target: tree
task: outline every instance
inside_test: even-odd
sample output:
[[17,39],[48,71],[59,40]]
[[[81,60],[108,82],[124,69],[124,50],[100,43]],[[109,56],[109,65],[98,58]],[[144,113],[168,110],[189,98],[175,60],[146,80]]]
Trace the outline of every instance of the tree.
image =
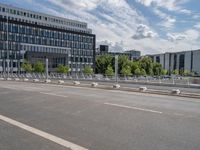
[[189,76],[191,74],[189,70],[184,70],[183,75],[185,76]]
[[137,68],[134,72],[134,73],[136,76],[140,76],[141,74],[141,72],[139,68]]
[[124,66],[121,71],[121,74],[125,76],[131,76],[132,75],[131,71],[131,67],[129,66]]
[[[118,69],[119,67],[118,73],[121,73],[123,68],[128,66],[131,66],[131,62],[128,57],[127,55],[121,55],[119,56],[118,65]],[[130,67],[130,68],[131,68],[132,67]]]
[[41,61],[37,61],[34,65],[34,72],[41,73],[43,73],[45,69],[44,65]]
[[167,75],[168,71],[166,69],[162,69],[161,71],[161,75]]
[[105,75],[110,76],[114,76],[114,71],[111,65],[109,65],[106,70],[105,73]]
[[33,67],[32,66],[28,61],[26,61],[22,64],[22,69],[23,67],[24,71],[29,73],[33,71]]
[[156,62],[157,63],[153,63],[153,74],[157,76],[160,76],[162,71],[162,65],[161,64]]
[[96,73],[98,73],[105,74],[105,70],[106,71],[108,66],[111,65],[115,64],[114,63],[114,59],[113,56],[112,56],[108,54],[104,54],[106,55],[101,55],[96,57]]
[[142,68],[140,72],[140,75],[145,76],[146,76],[146,72],[145,69]]
[[131,70],[132,74],[137,74],[135,72],[137,71],[135,70],[139,71],[137,70],[138,68],[140,73],[140,70],[138,61],[133,61],[131,64]]
[[92,70],[91,66],[86,66],[83,71],[83,72],[85,75],[89,75],[93,74],[93,68]]
[[61,64],[59,64],[56,70],[57,70],[58,73],[69,73],[70,69],[68,66],[65,66]]
[[146,56],[141,59],[139,61],[141,68],[144,69],[147,75],[153,75],[153,62],[151,58]]
[[179,69],[178,71],[177,69],[173,71],[172,74],[177,75],[179,75]]

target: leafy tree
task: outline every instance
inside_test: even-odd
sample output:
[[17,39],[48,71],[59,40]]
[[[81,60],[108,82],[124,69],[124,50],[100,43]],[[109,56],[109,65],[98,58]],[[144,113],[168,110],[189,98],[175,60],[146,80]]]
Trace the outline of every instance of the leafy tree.
[[161,75],[167,75],[168,71],[166,69],[162,69],[161,71]]
[[41,61],[37,61],[34,65],[34,72],[40,73],[44,72],[45,68],[43,63]]
[[189,76],[191,74],[189,70],[184,70],[183,76],[184,75],[185,76]]
[[139,61],[142,69],[144,69],[147,75],[153,75],[153,62],[151,58],[146,56],[141,59]]
[[172,74],[177,75],[179,75],[179,69],[178,71],[177,69],[173,71]]
[[113,63],[114,59],[113,56],[112,56],[108,54],[104,54],[106,55],[101,55],[96,57],[96,72],[98,73],[105,74],[105,70],[106,71],[108,66],[111,65],[115,64]]
[[121,74],[125,76],[131,76],[132,75],[131,71],[131,67],[129,66],[124,66],[121,71]]
[[93,68],[92,70],[91,66],[86,66],[83,71],[83,72],[85,75],[89,75],[93,74]]
[[162,71],[162,65],[159,63],[153,63],[153,74],[157,76],[160,76]]
[[[118,65],[119,71],[118,69],[118,73],[122,73],[121,72],[124,67],[130,66],[131,66],[131,62],[128,57],[127,55],[119,55]],[[131,68],[132,67],[130,67],[130,68]]]
[[132,74],[135,74],[135,72],[138,68],[140,72],[139,64],[138,61],[133,61],[131,64],[131,70]]
[[57,70],[58,73],[69,73],[70,69],[68,66],[65,66],[61,64],[59,64],[56,70]]
[[134,73],[136,76],[140,76],[141,74],[141,72],[139,68],[137,68],[134,72]]
[[33,67],[32,66],[28,61],[26,61],[22,64],[22,69],[23,67],[24,71],[29,73],[33,71]]
[[105,75],[110,76],[114,76],[114,71],[111,65],[109,65],[106,70],[105,73]]
[[145,69],[142,68],[140,72],[140,75],[145,76],[146,76],[146,72]]

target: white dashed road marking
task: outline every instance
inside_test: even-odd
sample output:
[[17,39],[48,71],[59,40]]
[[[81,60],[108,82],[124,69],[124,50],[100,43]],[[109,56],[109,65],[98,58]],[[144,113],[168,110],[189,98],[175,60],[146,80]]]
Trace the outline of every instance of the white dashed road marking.
[[143,111],[148,112],[161,114],[164,113],[159,111],[148,109],[147,109],[136,107],[129,106],[117,104],[111,103],[105,103],[103,104],[117,107],[131,109]]

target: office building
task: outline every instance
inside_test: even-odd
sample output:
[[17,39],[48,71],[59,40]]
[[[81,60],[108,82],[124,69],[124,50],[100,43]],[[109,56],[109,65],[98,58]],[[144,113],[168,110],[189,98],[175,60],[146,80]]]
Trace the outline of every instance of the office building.
[[199,63],[200,57],[200,50],[192,50],[190,51],[186,51],[170,53],[159,54],[153,55],[148,55],[154,60],[152,61],[160,63],[163,67],[165,69],[171,72],[174,70],[187,70],[191,72],[198,72],[196,73],[200,74],[200,67]]
[[67,65],[71,68],[71,73],[80,73],[85,66],[89,66],[94,67],[95,55],[95,44],[96,40],[94,34],[92,34],[92,30],[87,27],[87,23],[54,16],[41,13],[18,8],[8,5],[0,4],[0,72],[12,72],[17,73],[23,71],[21,65],[26,58],[32,65],[37,61],[45,62],[45,59],[48,58],[49,62],[49,71],[52,72],[56,71],[56,67],[60,64]]

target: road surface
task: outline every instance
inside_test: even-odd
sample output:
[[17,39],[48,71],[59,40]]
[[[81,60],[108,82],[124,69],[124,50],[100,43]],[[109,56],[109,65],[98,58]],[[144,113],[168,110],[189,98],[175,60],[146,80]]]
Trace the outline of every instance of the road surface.
[[196,99],[159,95],[154,95],[142,93],[135,93],[120,91],[65,86],[59,85],[35,84],[34,83],[14,82],[0,81],[0,149],[3,150],[36,150],[34,149],[53,150],[73,149],[105,150],[200,150],[200,100]]

